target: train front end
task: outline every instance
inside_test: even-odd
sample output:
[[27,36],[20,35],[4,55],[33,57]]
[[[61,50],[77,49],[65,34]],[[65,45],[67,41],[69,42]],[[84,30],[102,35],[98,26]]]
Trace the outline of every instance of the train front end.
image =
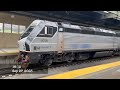
[[37,31],[36,34],[37,32],[38,34],[38,30],[37,30],[36,29],[40,23],[42,21],[40,20],[36,20],[34,21],[33,21],[23,33],[20,38],[18,42],[19,56],[18,54],[17,62],[20,63],[24,64],[27,63],[27,65],[30,61],[29,55],[27,55],[31,52],[30,49],[30,44],[36,35],[35,33],[35,31]]

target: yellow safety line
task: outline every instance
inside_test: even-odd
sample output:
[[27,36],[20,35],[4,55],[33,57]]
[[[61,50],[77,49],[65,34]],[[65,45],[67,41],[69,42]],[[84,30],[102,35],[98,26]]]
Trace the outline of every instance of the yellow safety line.
[[17,52],[0,52],[0,54],[4,54],[13,53],[19,53]]
[[2,51],[0,51],[0,53],[5,53]]
[[92,73],[93,74],[89,74],[79,77],[81,78],[78,77],[77,79],[83,79],[88,78],[92,76],[100,74],[112,69],[118,67],[116,66],[111,68],[108,69],[108,68],[104,70]]
[[18,53],[16,52],[0,52],[1,53]]
[[8,52],[5,54],[10,53],[19,53],[17,52]]
[[113,67],[118,66],[120,65],[120,61],[116,61],[118,62],[108,63],[110,64],[104,64],[96,66],[94,66],[86,68],[75,70],[71,71],[58,74],[45,77],[41,78],[38,79],[74,79],[76,77],[88,74],[102,70]]

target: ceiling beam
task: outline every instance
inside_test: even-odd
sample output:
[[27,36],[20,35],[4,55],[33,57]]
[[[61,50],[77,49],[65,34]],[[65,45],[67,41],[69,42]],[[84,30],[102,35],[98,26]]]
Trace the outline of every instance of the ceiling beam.
[[[93,11],[91,12],[95,13],[93,12],[98,13],[102,16],[98,17],[92,17],[91,15],[87,14],[84,12],[82,14],[82,11],[77,12],[73,11],[67,11],[67,14],[66,11],[59,11],[61,12],[55,11],[52,12],[48,11],[50,12],[38,11],[9,11],[9,13],[13,13],[15,14],[22,15],[30,17],[33,17],[37,19],[49,20],[53,21],[62,22],[69,22],[75,24],[87,25],[92,26],[94,25],[100,27],[100,26],[103,27],[107,27],[115,29],[119,29],[120,27],[116,27],[118,26],[112,24],[113,22],[106,20],[109,18],[113,18],[117,17],[115,15],[110,13],[109,15],[107,11],[107,13],[103,11]],[[61,14],[62,13],[64,14]],[[79,17],[76,17],[77,16]],[[91,19],[88,19],[89,18]],[[94,20],[96,21],[93,21]],[[104,24],[105,23],[107,24]]]
[[112,11],[103,11],[105,14],[104,13],[101,17],[101,19],[108,19],[112,18],[118,20],[120,20],[120,12],[119,14]]

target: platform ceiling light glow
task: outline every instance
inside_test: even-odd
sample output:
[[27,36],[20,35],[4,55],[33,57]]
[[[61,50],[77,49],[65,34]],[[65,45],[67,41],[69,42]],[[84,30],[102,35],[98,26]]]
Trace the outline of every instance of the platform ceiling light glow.
[[108,11],[104,11],[102,12],[109,13]]
[[11,18],[14,18],[16,16],[12,15],[11,14]]

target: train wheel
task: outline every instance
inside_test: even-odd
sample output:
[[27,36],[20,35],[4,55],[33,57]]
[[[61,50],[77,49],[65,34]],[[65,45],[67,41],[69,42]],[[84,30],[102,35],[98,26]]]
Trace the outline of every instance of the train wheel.
[[47,67],[51,65],[53,61],[52,60],[52,59],[48,60],[45,60],[44,65],[44,66],[48,66]]
[[86,53],[87,54],[80,54],[79,56],[79,60],[85,60],[89,59],[90,55]]
[[66,61],[69,63],[73,62],[72,61],[71,59]]
[[66,55],[64,59],[67,61],[65,62],[71,63],[73,61],[73,57],[70,55]]

